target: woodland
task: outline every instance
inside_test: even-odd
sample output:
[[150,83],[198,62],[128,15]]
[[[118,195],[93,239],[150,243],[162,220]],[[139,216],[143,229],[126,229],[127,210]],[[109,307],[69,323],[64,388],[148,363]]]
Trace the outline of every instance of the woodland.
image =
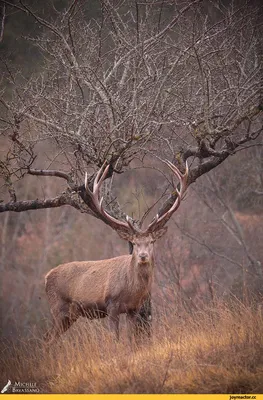
[[[42,392],[55,393],[263,393],[263,155],[263,7],[260,1],[163,0],[159,1],[117,0],[86,1],[52,0],[41,2],[34,0],[0,0],[0,218],[1,324],[1,385],[9,379],[37,382]],[[132,250],[95,210],[84,187],[85,173],[89,187],[105,161],[110,167],[101,191],[105,208],[110,215],[123,221],[128,214],[139,226],[150,224],[156,214],[164,215],[176,198],[176,182],[163,160],[170,160],[183,173],[187,162],[189,169],[186,194],[179,208],[168,223],[168,231],[155,245],[155,275],[151,294],[138,316],[138,326],[145,326],[135,351],[128,343],[125,316],[121,324],[122,338],[118,344],[111,336],[106,321],[78,321],[53,348],[46,351],[41,338],[50,322],[50,314],[44,287],[44,275],[57,265],[72,261],[105,259],[128,253]]]

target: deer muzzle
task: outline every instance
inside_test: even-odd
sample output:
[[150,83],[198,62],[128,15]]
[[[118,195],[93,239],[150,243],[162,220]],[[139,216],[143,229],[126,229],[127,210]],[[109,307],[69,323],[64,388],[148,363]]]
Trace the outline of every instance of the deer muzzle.
[[143,263],[148,262],[148,254],[146,253],[140,253],[139,256],[141,262]]

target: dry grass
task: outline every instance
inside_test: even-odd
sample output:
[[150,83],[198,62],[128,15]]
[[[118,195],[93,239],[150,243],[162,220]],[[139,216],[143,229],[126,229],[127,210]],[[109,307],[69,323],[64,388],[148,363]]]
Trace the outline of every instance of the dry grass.
[[168,317],[162,317],[162,321],[159,320],[152,340],[140,347],[132,348],[126,338],[116,343],[108,331],[104,329],[99,321],[88,324],[84,322],[76,324],[75,328],[55,345],[48,349],[36,338],[23,341],[15,345],[10,343],[3,345],[3,353],[1,357],[4,369],[1,380],[5,385],[6,379],[37,382],[44,392],[61,393],[263,393],[263,315],[252,308],[236,302],[229,307],[221,303],[216,306],[191,315]]

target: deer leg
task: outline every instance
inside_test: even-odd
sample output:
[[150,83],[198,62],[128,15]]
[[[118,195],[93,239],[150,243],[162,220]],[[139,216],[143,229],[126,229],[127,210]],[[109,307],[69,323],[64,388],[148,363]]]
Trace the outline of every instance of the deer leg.
[[69,318],[67,317],[62,317],[64,318],[58,317],[54,317],[56,318],[53,323],[53,325],[50,331],[49,331],[45,334],[44,339],[49,345],[56,341],[66,330],[68,330],[71,325],[71,322]]
[[140,330],[138,333],[138,318],[140,318],[140,315],[138,311],[130,311],[127,313],[126,322],[127,320],[128,337],[130,341],[132,347],[138,348],[138,346],[140,346],[143,342],[145,345],[145,341],[141,339],[146,339],[146,334],[149,332],[146,330],[144,333],[144,329],[147,329],[142,321],[140,321]]
[[111,331],[114,331],[116,335],[117,340],[119,340],[119,315],[109,315],[109,324]]
[[127,323],[128,337],[129,339],[131,344],[134,345],[135,343],[135,335],[137,316],[137,312],[135,311],[129,311],[128,313],[127,311],[126,318]]
[[117,340],[119,340],[119,318],[120,316],[118,310],[115,308],[117,307],[109,306],[107,309],[107,311],[109,319],[109,324],[110,330],[115,332]]
[[67,331],[70,327],[77,319],[79,315],[76,308],[74,304],[63,303],[58,306],[52,309],[51,308],[51,312],[53,317],[53,326],[50,331],[48,331],[44,337],[44,340],[48,343],[46,344],[51,344],[58,339],[61,335]]

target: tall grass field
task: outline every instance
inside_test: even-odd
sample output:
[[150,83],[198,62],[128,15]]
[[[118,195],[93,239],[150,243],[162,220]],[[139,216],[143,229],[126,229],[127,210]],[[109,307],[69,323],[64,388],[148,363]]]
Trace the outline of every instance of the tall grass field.
[[122,325],[121,338],[118,343],[102,321],[79,321],[53,345],[47,347],[43,341],[40,333],[35,333],[26,339],[21,338],[15,342],[4,340],[1,345],[1,369],[0,378],[2,387],[7,381],[36,382],[42,393],[250,393],[263,393],[263,314],[259,308],[242,304],[236,300],[228,304],[221,302],[194,313],[183,313],[179,315],[167,314],[164,309],[163,314],[154,316],[155,321],[152,338],[139,343],[128,338],[126,326]]

